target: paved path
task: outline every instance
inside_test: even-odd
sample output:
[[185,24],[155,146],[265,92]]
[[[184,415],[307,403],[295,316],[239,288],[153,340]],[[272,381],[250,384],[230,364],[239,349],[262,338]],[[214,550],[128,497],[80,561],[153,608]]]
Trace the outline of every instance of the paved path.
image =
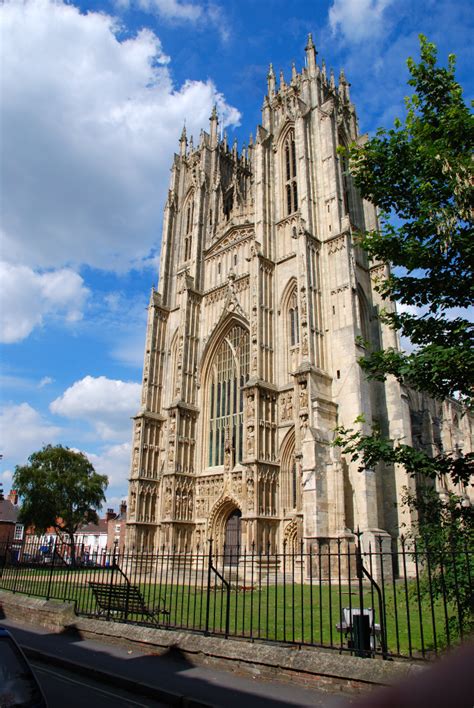
[[[254,706],[322,706],[334,708],[350,705],[350,700],[318,690],[301,687],[294,683],[267,680],[257,676],[245,675],[212,667],[196,666],[178,652],[168,652],[163,655],[152,655],[129,650],[120,646],[84,639],[78,634],[66,632],[59,634],[54,634],[43,628],[21,625],[10,620],[2,620],[0,624],[10,629],[20,644],[26,649],[29,656],[103,681],[107,681],[115,686],[169,705],[187,706],[194,708],[201,706],[224,706],[228,708],[250,708]],[[253,645],[248,643],[250,653]]]

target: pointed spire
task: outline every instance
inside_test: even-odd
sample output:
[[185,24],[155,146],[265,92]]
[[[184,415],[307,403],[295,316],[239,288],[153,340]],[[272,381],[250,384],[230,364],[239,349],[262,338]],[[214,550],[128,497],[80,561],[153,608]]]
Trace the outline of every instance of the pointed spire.
[[237,137],[234,137],[234,138],[232,149],[232,153],[235,160],[237,157]]
[[251,134],[250,132],[249,141],[249,149],[253,148],[254,141],[252,132]]
[[349,86],[350,86],[346,79],[344,69],[341,69],[339,76],[339,95],[341,96],[342,100],[346,102],[350,102]]
[[189,142],[189,151],[191,154],[194,150],[193,140],[193,136],[191,135]]
[[223,148],[226,152],[228,149],[228,140],[227,131],[224,131],[223,140]]
[[330,87],[331,89],[335,89],[336,84],[335,83],[335,78],[334,71],[332,68],[330,71]]
[[270,63],[267,78],[268,94],[270,98],[274,96],[275,94],[276,79],[272,63]]
[[297,78],[297,72],[295,62],[293,62],[292,65],[292,82],[295,82]]
[[185,124],[184,124],[179,142],[180,146],[180,156],[184,157],[185,156],[186,156],[187,143],[186,130]]
[[282,70],[280,70],[280,89],[284,89],[286,85],[285,82],[284,75]]
[[324,58],[322,61],[321,75],[322,75],[323,82],[326,83],[327,79],[326,64]]
[[305,48],[306,60],[306,65],[310,76],[314,76],[316,73],[316,58],[317,54],[315,46],[312,37],[312,33],[308,33],[308,40]]
[[211,113],[210,120],[210,143],[211,147],[215,147],[218,142],[218,121],[217,108],[215,103]]

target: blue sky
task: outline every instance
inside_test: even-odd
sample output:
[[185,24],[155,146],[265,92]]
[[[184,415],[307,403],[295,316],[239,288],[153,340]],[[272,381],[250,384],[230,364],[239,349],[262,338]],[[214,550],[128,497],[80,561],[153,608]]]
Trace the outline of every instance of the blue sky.
[[472,97],[473,15],[470,2],[435,0],[361,0],[297,1],[118,0],[110,2],[6,2],[0,7],[1,46],[1,259],[0,332],[1,344],[0,479],[8,492],[15,465],[25,463],[30,453],[47,443],[61,443],[86,452],[98,470],[109,475],[108,502],[115,507],[127,491],[132,416],[138,409],[147,303],[151,286],[157,283],[162,207],[168,184],[170,165],[183,124],[197,137],[206,126],[214,102],[231,139],[245,144],[259,122],[269,61],[288,78],[293,60],[300,69],[307,35],[311,31],[319,53],[317,58],[336,70],[345,69],[363,132],[390,125],[402,113],[407,78],[406,57],[416,56],[420,31],[437,44],[442,62],[451,51],[457,55],[458,77],[468,99]]

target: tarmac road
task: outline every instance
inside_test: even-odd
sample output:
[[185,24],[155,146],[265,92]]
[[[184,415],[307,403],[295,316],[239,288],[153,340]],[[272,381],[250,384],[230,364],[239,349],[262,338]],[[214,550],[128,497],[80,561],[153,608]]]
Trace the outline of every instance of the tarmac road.
[[165,704],[118,689],[75,673],[40,662],[30,662],[41,686],[48,703],[48,708],[64,708],[65,704],[69,708],[84,708],[84,706],[106,708],[163,708]]

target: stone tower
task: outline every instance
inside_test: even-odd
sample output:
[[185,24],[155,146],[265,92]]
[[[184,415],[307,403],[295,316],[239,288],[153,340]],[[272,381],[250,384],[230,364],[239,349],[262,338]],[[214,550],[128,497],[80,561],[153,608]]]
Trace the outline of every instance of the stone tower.
[[278,84],[271,65],[262,110],[262,124],[242,151],[219,137],[217,112],[211,114],[209,132],[202,132],[197,148],[182,134],[174,161],[164,216],[159,287],[150,297],[140,412],[135,416],[129,493],[128,548],[149,551],[162,546],[191,549],[211,538],[219,545],[278,549],[338,538],[357,527],[367,533],[383,530],[396,538],[402,520],[399,505],[403,487],[414,485],[402,469],[389,469],[379,475],[342,460],[331,444],[336,424],[349,425],[362,413],[368,430],[375,421],[391,436],[411,442],[409,398],[397,382],[369,383],[357,362],[367,347],[397,346],[395,335],[373,316],[380,303],[373,288],[374,280],[387,274],[385,265],[371,265],[354,241],[355,232],[378,227],[374,206],[360,199],[337,148],[359,139],[356,114],[342,70],[338,82],[317,64],[315,46],[308,36],[305,66],[299,74],[294,66],[288,84],[281,73]]

